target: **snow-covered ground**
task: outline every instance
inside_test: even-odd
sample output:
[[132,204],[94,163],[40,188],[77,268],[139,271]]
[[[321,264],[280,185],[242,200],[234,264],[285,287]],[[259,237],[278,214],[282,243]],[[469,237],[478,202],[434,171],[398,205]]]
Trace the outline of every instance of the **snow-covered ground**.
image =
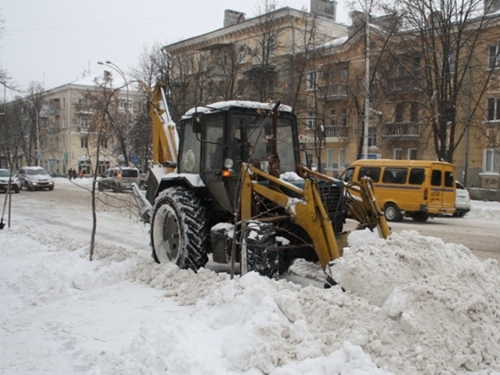
[[[351,375],[380,374],[500,374],[500,270],[495,260],[480,261],[466,248],[409,230],[396,234],[386,241],[376,239],[368,232],[359,232],[350,236],[350,246],[334,267],[334,275],[343,288],[322,289],[312,285],[304,286],[285,280],[271,280],[252,273],[231,280],[228,274],[202,269],[197,274],[171,266],[152,263],[147,246],[147,228],[112,210],[99,213],[99,231],[123,227],[128,236],[121,241],[108,241],[98,236],[95,261],[88,261],[88,230],[89,214],[75,212],[39,194],[22,192],[22,199],[14,199],[15,225],[0,231],[0,374],[200,374],[293,375],[334,374]],[[493,225],[500,225],[500,203],[474,201],[472,210],[466,217],[484,217]],[[292,267],[295,273],[316,277],[321,273],[316,265],[299,262]],[[42,213],[51,220],[41,220]],[[70,184],[62,179],[57,184]]]

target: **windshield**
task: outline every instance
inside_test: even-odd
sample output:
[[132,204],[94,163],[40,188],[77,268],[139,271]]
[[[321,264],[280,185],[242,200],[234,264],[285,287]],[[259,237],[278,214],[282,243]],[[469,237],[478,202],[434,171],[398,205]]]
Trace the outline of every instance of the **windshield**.
[[36,168],[38,169],[28,169],[27,172],[28,175],[47,175],[48,173],[45,169],[41,168]]
[[[205,162],[205,169],[220,169],[222,165],[222,157],[234,160],[234,170],[239,170],[242,162],[249,162],[266,170],[269,156],[272,151],[272,117],[265,115],[261,115],[256,112],[248,112],[244,113],[233,111],[229,117],[230,126],[224,131],[224,116],[213,116],[207,123],[206,141],[208,141]],[[280,159],[280,173],[295,171],[296,165],[293,137],[293,122],[291,117],[280,117],[277,121],[277,152]]]
[[6,170],[0,170],[0,177],[9,177],[10,175],[10,171]]

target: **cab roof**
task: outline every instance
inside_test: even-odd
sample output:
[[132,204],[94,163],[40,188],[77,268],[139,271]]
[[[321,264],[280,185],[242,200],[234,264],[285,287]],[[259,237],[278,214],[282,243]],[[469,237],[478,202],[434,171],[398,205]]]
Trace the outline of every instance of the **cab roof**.
[[[182,119],[191,117],[195,113],[207,113],[219,111],[226,111],[233,107],[248,109],[255,109],[272,110],[275,104],[276,103],[266,103],[251,101],[238,101],[235,100],[231,101],[225,101],[213,103],[205,106],[200,106],[194,107],[187,111]],[[279,111],[286,112],[292,112],[292,107],[286,105],[280,104]]]

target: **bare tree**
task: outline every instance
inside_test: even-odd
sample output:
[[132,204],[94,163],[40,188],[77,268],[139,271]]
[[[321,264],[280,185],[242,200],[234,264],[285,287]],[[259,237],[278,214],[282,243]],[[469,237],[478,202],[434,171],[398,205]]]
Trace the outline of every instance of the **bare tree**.
[[274,90],[277,85],[277,77],[281,67],[279,65],[281,62],[275,56],[275,52],[282,47],[280,44],[280,37],[283,32],[283,27],[276,17],[277,2],[274,0],[263,0],[258,6],[258,14],[260,14],[257,27],[258,31],[253,39],[253,45],[248,49],[248,53],[252,61],[252,68],[246,71],[251,97],[258,101],[265,102],[274,99],[275,94]]
[[478,56],[488,42],[487,31],[491,19],[488,15],[488,7],[490,3],[477,0],[462,2],[454,0],[433,0],[415,1],[403,0],[390,9],[401,14],[407,32],[399,35],[397,40],[399,47],[395,49],[393,58],[396,62],[396,74],[408,77],[413,84],[417,84],[421,92],[419,102],[427,114],[427,120],[430,124],[433,137],[433,146],[437,159],[452,162],[454,153],[474,121],[478,112],[484,110],[481,104],[493,69],[485,76],[484,71],[487,67],[484,61],[479,61]]
[[139,108],[139,113],[135,120],[134,126],[130,131],[128,138],[134,152],[141,157],[142,170],[147,172],[152,152],[152,139],[151,124],[152,122],[149,111],[149,101],[153,92],[155,85],[167,82],[169,77],[169,68],[166,54],[162,52],[160,44],[155,44],[150,48],[144,47],[139,57],[138,63],[132,70],[132,76],[138,83],[138,90],[143,93],[144,97],[143,103]]

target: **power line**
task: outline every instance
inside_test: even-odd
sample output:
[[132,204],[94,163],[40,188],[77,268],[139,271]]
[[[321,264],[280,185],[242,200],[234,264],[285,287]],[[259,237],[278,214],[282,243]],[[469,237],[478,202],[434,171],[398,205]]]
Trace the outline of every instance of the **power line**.
[[175,18],[189,16],[200,15],[204,15],[212,13],[219,13],[219,10],[215,10],[210,12],[204,11],[205,12],[188,13],[162,16],[142,18],[127,19],[111,21],[96,22],[77,24],[72,25],[52,26],[32,28],[19,29],[9,30],[5,29],[5,34],[9,34],[21,32],[39,31],[48,30],[53,30],[74,28],[91,26],[95,26],[113,24],[132,22],[138,22],[145,21],[158,20],[170,18]]

